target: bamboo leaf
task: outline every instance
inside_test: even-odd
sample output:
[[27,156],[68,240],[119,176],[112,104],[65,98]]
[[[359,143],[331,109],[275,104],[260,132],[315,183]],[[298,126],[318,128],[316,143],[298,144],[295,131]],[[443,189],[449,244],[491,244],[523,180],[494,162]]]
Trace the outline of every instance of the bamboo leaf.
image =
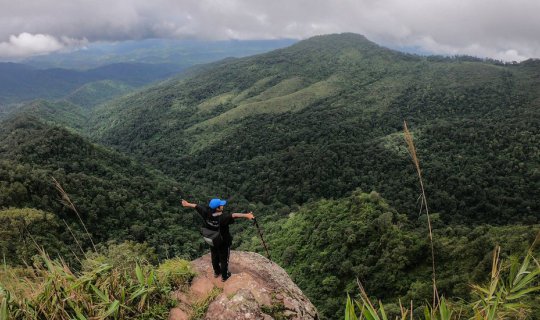
[[105,318],[117,313],[119,309],[120,304],[118,300],[114,300],[110,305],[108,309],[104,315]]
[[426,305],[424,308],[424,314],[425,320],[431,320],[431,314],[429,309]]
[[509,300],[513,300],[518,299],[529,293],[540,290],[540,286],[535,286],[537,287],[533,287],[526,289],[522,290],[518,292],[507,296],[506,299]]
[[489,295],[490,291],[478,285],[472,285],[473,290],[474,290],[478,291],[487,295]]
[[144,277],[141,269],[139,264],[137,263],[135,268],[136,276],[140,284],[143,285],[145,284]]
[[364,306],[362,309],[362,313],[366,319],[367,320],[380,320],[379,315],[378,317],[377,311],[372,308],[369,304],[364,301]]
[[154,270],[151,270],[148,277],[147,281],[147,285],[150,286],[152,286],[154,283],[155,279],[155,275]]
[[109,303],[109,297],[107,295],[92,284],[90,284],[91,287],[95,294],[100,298],[102,302],[107,303]]
[[445,298],[443,297],[441,300],[439,308],[439,312],[441,317],[441,320],[449,320],[451,317],[451,312],[449,313],[448,307],[447,307]]
[[347,300],[345,312],[345,320],[358,320],[358,319],[355,313],[354,306],[349,295],[347,295]]
[[534,281],[535,280],[534,278],[540,274],[540,268],[533,271],[529,272],[528,273],[525,277],[521,278],[517,283],[515,283],[511,290],[511,292],[514,292],[528,285]]
[[148,290],[144,287],[140,288],[136,291],[130,295],[130,300],[132,301],[143,295],[147,293]]
[[527,254],[523,261],[519,270],[515,278],[512,283],[513,286],[516,286],[518,282],[524,274],[526,274],[529,266],[530,260],[530,256],[531,255]]
[[380,300],[379,302],[380,310],[382,319],[384,320],[388,320],[387,316],[384,309],[384,306]]
[[7,297],[2,297],[1,303],[0,306],[0,320],[8,320],[9,318],[8,310],[7,305]]
[[488,309],[487,316],[487,320],[493,320],[496,318],[498,307],[500,297],[498,296],[493,305],[491,305]]
[[89,320],[79,311],[81,310],[76,310],[77,319],[80,320]]

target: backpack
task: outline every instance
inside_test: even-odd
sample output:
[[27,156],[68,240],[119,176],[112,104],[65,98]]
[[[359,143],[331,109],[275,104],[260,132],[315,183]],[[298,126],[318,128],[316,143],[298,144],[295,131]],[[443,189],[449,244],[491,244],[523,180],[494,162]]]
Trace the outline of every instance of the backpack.
[[214,247],[220,246],[220,245],[225,242],[221,234],[219,226],[217,229],[210,228],[206,223],[205,226],[201,227],[201,233],[205,242]]

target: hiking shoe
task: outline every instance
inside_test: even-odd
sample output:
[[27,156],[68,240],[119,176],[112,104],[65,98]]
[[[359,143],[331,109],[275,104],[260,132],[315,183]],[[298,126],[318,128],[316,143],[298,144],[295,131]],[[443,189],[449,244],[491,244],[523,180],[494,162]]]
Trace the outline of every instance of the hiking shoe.
[[231,275],[231,272],[227,272],[227,276],[226,277],[222,277],[222,280],[220,281],[224,282],[228,280],[227,279],[231,277],[232,273]]

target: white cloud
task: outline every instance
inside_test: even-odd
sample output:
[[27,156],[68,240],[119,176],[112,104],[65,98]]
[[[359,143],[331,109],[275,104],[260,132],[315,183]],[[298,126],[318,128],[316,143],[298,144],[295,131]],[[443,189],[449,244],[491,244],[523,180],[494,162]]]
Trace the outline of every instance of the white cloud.
[[87,41],[74,39],[64,36],[59,39],[47,34],[32,34],[24,32],[18,35],[11,35],[8,40],[4,42],[0,42],[0,57],[5,57],[12,58],[24,56],[44,54],[61,50],[72,47],[79,47],[87,43]]
[[11,37],[25,32],[35,35],[49,35],[65,46],[62,36],[74,39],[88,39],[92,41],[112,41],[155,37],[159,38],[246,39],[303,38],[319,34],[339,32],[353,32],[360,33],[379,43],[392,46],[415,46],[441,54],[465,54],[512,60],[540,56],[540,20],[537,16],[540,11],[540,0],[337,0],[333,1],[323,0],[148,0],[40,0],[28,5],[28,1],[0,0],[0,42],[10,47]]

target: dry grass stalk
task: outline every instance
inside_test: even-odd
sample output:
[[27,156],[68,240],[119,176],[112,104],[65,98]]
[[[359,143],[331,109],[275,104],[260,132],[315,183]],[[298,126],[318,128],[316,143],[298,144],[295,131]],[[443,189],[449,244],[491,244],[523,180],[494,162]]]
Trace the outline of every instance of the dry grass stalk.
[[[86,259],[87,257],[81,245],[71,229],[65,220],[66,219],[62,219],[62,220],[72,236],[81,252]],[[74,254],[77,259],[79,260],[78,256]]]
[[432,310],[435,310],[440,301],[439,298],[436,283],[436,275],[435,260],[432,227],[425,192],[419,161],[414,144],[413,138],[409,130],[405,121],[404,122],[404,136],[407,144],[407,148],[414,164],[417,172],[421,189],[421,208],[424,207],[427,216],[432,259],[432,270],[433,292],[433,306]]
[[358,278],[357,279],[357,284],[359,288],[361,295],[364,299],[366,301],[367,301],[372,309],[375,309],[370,300],[363,286]]
[[534,262],[537,266],[539,269],[540,267],[540,263],[533,254],[533,251],[536,246],[536,245],[540,239],[540,229],[539,231],[529,250],[530,255]]
[[500,254],[500,246],[496,246],[496,247],[493,252],[492,265],[491,279],[493,280],[499,278],[500,270],[500,258],[499,260]]
[[52,178],[56,188],[60,194],[62,198],[61,202],[66,206],[73,210],[76,214],[84,229],[90,241],[95,252],[97,252],[97,250],[92,238],[78,211],[70,199],[68,194],[65,191],[57,180],[53,177]]

